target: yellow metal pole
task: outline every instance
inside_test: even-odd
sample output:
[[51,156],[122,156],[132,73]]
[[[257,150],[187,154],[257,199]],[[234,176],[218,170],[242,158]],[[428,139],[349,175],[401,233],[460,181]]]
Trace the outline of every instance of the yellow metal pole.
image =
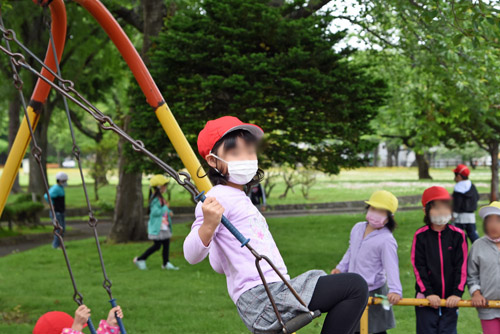
[[[394,305],[403,306],[430,306],[430,302],[426,299],[408,298],[404,298]],[[474,307],[470,300],[460,300],[457,306],[460,307]],[[500,308],[500,301],[496,300],[491,301],[487,301],[489,302],[485,308]],[[368,303],[371,305],[376,304],[380,304],[383,300],[380,298],[376,298],[370,297]],[[446,299],[441,299],[440,307],[446,307]]]
[[[360,322],[360,334],[368,334],[368,314],[369,306],[367,305],[362,315]],[[372,300],[369,300],[369,304],[371,301]]]
[[[27,150],[27,148],[31,139],[31,136],[27,121],[25,116],[22,122],[8,156],[7,160],[0,178],[0,215],[1,215],[5,206],[8,197],[12,188],[15,178],[18,173],[21,164]],[[35,113],[32,107],[28,105],[27,109],[28,115],[34,131],[39,119],[39,114]]]
[[201,167],[200,163],[173,115],[166,103],[154,110],[156,115],[163,127],[175,149],[199,190],[202,191],[207,191],[211,189],[212,185],[207,177],[201,178],[198,177],[198,171],[202,177],[205,173]]

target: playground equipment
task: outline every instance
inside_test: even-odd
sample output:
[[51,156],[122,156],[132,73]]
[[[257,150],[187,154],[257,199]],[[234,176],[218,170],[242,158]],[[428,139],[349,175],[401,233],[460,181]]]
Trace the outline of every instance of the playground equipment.
[[[45,177],[41,160],[42,152],[35,139],[34,132],[43,106],[51,88],[62,95],[73,144],[73,153],[78,164],[89,215],[89,225],[93,230],[104,279],[103,286],[109,296],[111,305],[116,307],[116,301],[112,295],[111,288],[112,284],[107,275],[96,228],[98,221],[93,212],[88,196],[80,158],[80,151],[76,143],[71,119],[68,107],[68,99],[91,115],[102,129],[113,131],[132,145],[133,149],[146,155],[192,195],[195,201],[205,200],[204,192],[212,187],[207,178],[199,178],[197,172],[201,166],[138,53],[118,23],[99,0],[75,0],[95,18],[112,40],[129,66],[147,99],[147,103],[154,108],[156,115],[189,173],[176,171],[145,148],[142,142],[133,138],[114,123],[112,119],[104,114],[81,95],[74,87],[74,83],[62,77],[59,62],[63,52],[66,35],[66,12],[63,0],[32,0],[45,8],[49,8],[51,13],[50,38],[45,60],[41,60],[18,40],[14,31],[5,27],[0,13],[0,30],[6,46],[0,45],[0,51],[6,54],[10,59],[13,72],[14,86],[18,89],[25,116],[12,147],[0,179],[0,214],[2,212],[30,140],[32,140],[31,152],[37,163],[44,179],[45,192],[49,193],[48,184]],[[282,280],[301,304],[307,307],[305,303],[268,257],[260,254],[252,248],[247,239],[223,216],[222,223],[255,257],[256,267],[284,334],[292,333],[306,325],[322,313],[318,311],[303,313],[285,323],[282,318],[260,267],[260,261],[266,261]],[[83,305],[83,296],[78,290],[61,233],[61,226],[57,220],[49,194],[49,203],[55,235],[60,240],[66,264],[74,290],[73,299],[79,305]],[[18,73],[18,69],[26,70],[38,78],[32,97],[27,106],[22,91],[23,83]],[[9,42],[14,42],[19,48],[43,66],[39,72],[27,63],[23,54],[12,52]],[[89,318],[88,324],[91,333],[96,334],[95,328]],[[117,319],[122,334],[126,333],[122,320]],[[198,187],[202,192],[192,183],[190,173]]]
[[[375,297],[369,297],[368,303],[366,308],[362,316],[360,323],[360,334],[368,334],[368,313],[369,307],[373,305],[382,304],[384,300],[383,298]],[[407,298],[403,298],[395,305],[402,306],[430,306],[430,302],[426,299]],[[458,307],[473,307],[470,300],[463,300],[458,302]],[[488,301],[487,308],[500,308],[500,301]],[[446,307],[446,299],[441,299],[440,307]]]

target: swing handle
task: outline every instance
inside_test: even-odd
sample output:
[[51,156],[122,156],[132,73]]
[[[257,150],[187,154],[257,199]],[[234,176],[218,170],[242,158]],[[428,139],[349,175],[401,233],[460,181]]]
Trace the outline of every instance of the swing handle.
[[90,317],[89,317],[87,321],[87,325],[91,334],[97,334],[96,330]]
[[[118,317],[116,313],[115,312],[116,321],[117,319],[118,326],[120,329],[120,334],[125,334],[127,333],[125,329],[121,318]],[[116,299],[114,299],[114,298],[110,300],[110,302],[113,308],[117,306]]]
[[[241,248],[242,247],[246,246],[249,242],[251,240],[243,236],[235,226],[223,215],[221,221],[221,222],[236,238],[241,244]],[[195,197],[195,200],[203,202],[205,201],[206,197],[204,194],[204,191],[203,191]]]
[[288,321],[283,329],[283,333],[286,334],[290,334],[295,332],[312,322],[312,320],[320,316],[321,312],[319,310],[315,310],[317,311],[314,311],[303,313]]

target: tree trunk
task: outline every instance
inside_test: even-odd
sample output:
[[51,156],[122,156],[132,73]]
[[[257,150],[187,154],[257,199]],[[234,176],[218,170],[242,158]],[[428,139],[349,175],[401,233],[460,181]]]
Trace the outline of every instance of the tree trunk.
[[[143,220],[142,172],[126,172],[127,159],[121,146],[125,145],[124,140],[120,139],[119,146],[119,183],[117,191],[114,216],[112,229],[109,236],[110,239],[116,242],[122,242],[145,239],[146,235],[146,229]],[[144,20],[144,28],[143,45],[141,55],[147,66],[150,61],[146,56],[151,46],[151,37],[157,36],[163,26],[164,18],[167,14],[167,9],[163,1],[151,0],[141,0]],[[128,118],[125,116],[124,127],[125,131],[127,131]],[[170,11],[176,11],[173,6]]]
[[[50,119],[53,109],[53,103],[47,102],[43,108],[37,127],[34,134],[38,145],[42,149],[41,159],[44,175],[47,175],[46,162],[47,164],[47,154],[48,140],[47,136]],[[32,154],[29,155],[29,185],[28,190],[32,195],[34,200],[41,201],[46,191],[42,175],[38,164]],[[49,180],[49,185],[55,183],[55,180]]]
[[499,178],[498,171],[499,167],[498,165],[499,161],[498,157],[499,151],[499,147],[498,149],[499,143],[496,141],[489,145],[489,151],[491,158],[492,161],[491,166],[491,184],[490,197],[490,201],[498,201],[499,182]]
[[[142,178],[142,173],[130,172],[126,171],[128,160],[123,151],[123,145],[129,145],[124,139],[120,138],[119,145],[119,183],[117,187],[115,209],[113,219],[113,223],[109,238],[115,242],[123,242],[139,240],[145,240],[147,235],[146,232],[146,227],[143,221],[144,214],[143,209]],[[127,132],[129,116],[125,120],[124,128]]]
[[432,179],[429,172],[429,163],[425,155],[423,154],[417,154],[416,152],[416,159],[418,167],[418,176],[419,180],[426,179]]
[[378,145],[374,148],[373,155],[373,167],[377,167],[378,165],[379,150],[379,146]]
[[393,148],[388,145],[387,146],[387,153],[386,166],[388,167],[392,167],[394,166],[393,159],[394,152]]
[[[18,131],[20,125],[20,121],[19,114],[21,106],[17,90],[16,90],[14,95],[9,105],[8,116],[9,118],[8,137],[9,153]],[[12,187],[11,193],[20,193],[21,189],[19,182],[19,178],[17,174]]]

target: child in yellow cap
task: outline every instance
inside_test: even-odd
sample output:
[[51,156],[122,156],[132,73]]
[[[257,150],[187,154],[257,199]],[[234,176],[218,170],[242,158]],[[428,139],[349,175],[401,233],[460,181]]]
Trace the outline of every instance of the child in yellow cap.
[[140,270],[147,270],[146,261],[148,257],[163,247],[162,258],[163,258],[162,269],[173,270],[178,270],[179,268],[173,265],[169,260],[169,253],[170,239],[172,235],[172,224],[171,220],[173,213],[169,208],[167,203],[162,194],[166,191],[169,179],[162,175],[155,175],[150,179],[149,202],[148,212],[149,216],[148,225],[148,238],[155,243],[140,256],[133,259],[133,261]]
[[485,236],[475,241],[471,248],[468,260],[468,268],[467,281],[470,293],[472,297],[472,305],[479,308],[477,310],[481,322],[484,334],[496,334],[500,333],[500,309],[480,308],[486,306],[488,300],[500,300],[500,202],[496,201],[480,209],[479,214],[483,220],[483,224]]
[[[397,250],[398,246],[392,233],[396,226],[394,215],[398,207],[398,200],[391,192],[381,190],[373,193],[366,203],[368,207],[365,221],[356,224],[351,231],[348,249],[341,261],[331,273],[336,274],[348,272],[360,274],[367,282],[371,297],[377,294],[386,295],[390,303],[395,304],[402,298],[402,286],[400,281]],[[392,307],[387,310],[380,305],[375,305],[369,307],[369,333],[386,333],[387,330],[395,327],[395,320]]]

